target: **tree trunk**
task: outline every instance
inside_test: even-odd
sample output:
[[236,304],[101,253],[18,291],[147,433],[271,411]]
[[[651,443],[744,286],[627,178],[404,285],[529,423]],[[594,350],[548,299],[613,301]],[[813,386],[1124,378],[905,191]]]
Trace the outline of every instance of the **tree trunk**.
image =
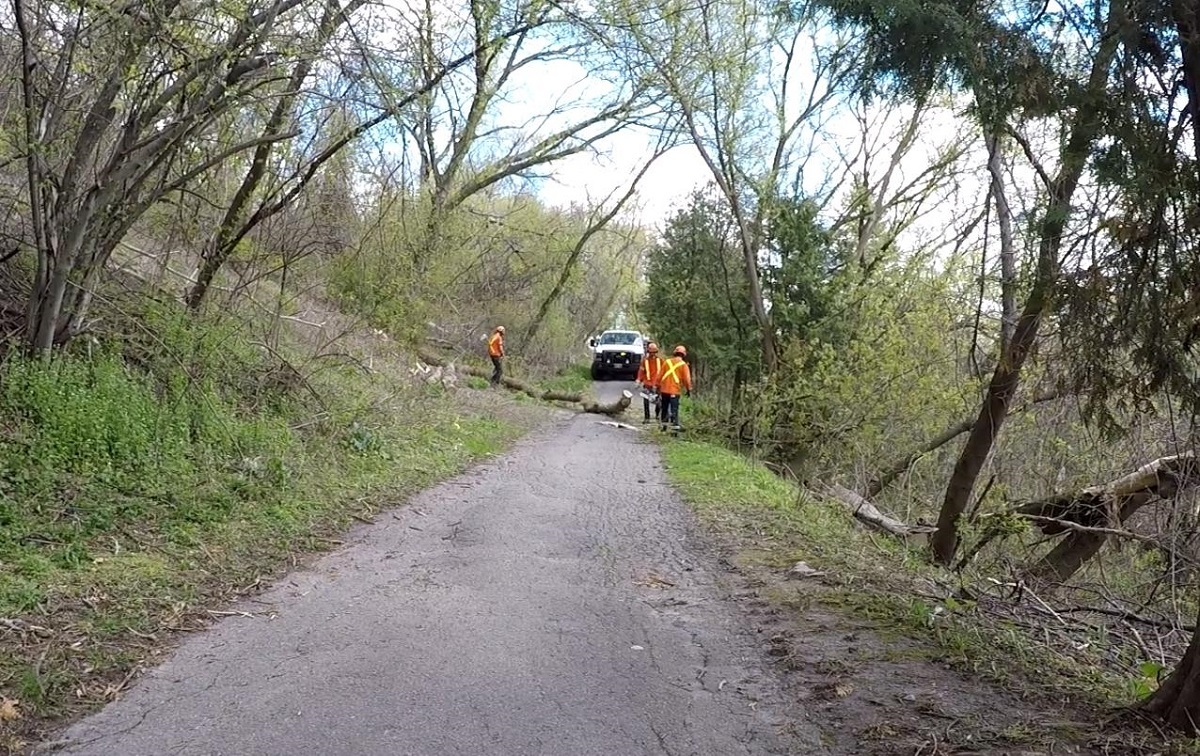
[[1195,0],[1173,0],[1171,7],[1178,34],[1184,84],[1188,93],[1187,109],[1191,118],[1195,155],[1200,156],[1200,4]]
[[[1070,531],[1054,548],[1035,563],[1025,573],[1025,577],[1033,583],[1046,584],[1054,583],[1061,584],[1065,583],[1099,552],[1111,535],[1103,532]],[[1125,522],[1140,508],[1154,500],[1156,496],[1150,493],[1143,493],[1129,496],[1121,506],[1115,526]]]
[[1110,8],[1104,36],[1092,65],[1088,83],[1081,96],[1062,155],[1061,168],[1048,190],[1048,204],[1040,222],[1038,258],[1034,284],[1016,325],[1008,354],[1002,355],[996,367],[978,416],[949,479],[938,521],[938,530],[930,541],[935,561],[948,567],[952,562],[959,543],[958,523],[971,497],[975,484],[990,454],[1020,383],[1021,370],[1036,340],[1042,316],[1049,305],[1060,266],[1059,255],[1066,223],[1071,213],[1071,201],[1100,128],[1101,119],[1094,114],[1103,104],[1109,68],[1119,44],[1119,35],[1111,33],[1124,7],[1114,3]]
[[1001,326],[1001,356],[1006,352],[1012,339],[1017,317],[1016,296],[1016,272],[1015,249],[1012,225],[1012,214],[1005,192],[1001,161],[999,135],[993,131],[985,136],[989,153],[988,168],[991,179],[991,194],[995,205],[1000,232],[1001,292],[1002,317]]
[[1200,721],[1200,618],[1184,656],[1173,672],[1159,688],[1140,704],[1141,710],[1146,714],[1172,728],[1196,735]]
[[[1019,386],[1021,368],[1035,342],[1043,311],[1047,304],[1055,273],[1051,270],[1040,273],[1020,318],[1006,359],[1002,359],[995,369],[986,397],[950,477],[938,521],[938,531],[931,540],[934,557],[943,565],[951,564],[958,546],[958,522],[970,499],[976,482],[1007,416],[1013,398]],[[1054,259],[1043,267],[1057,269],[1057,250],[1062,231],[1061,222],[1052,243],[1044,239],[1042,247],[1053,248],[1042,251],[1044,256]]]
[[606,404],[595,401],[589,401],[585,400],[581,402],[583,411],[595,414],[602,414],[613,416],[621,414],[630,406],[633,394],[626,389],[618,400]]

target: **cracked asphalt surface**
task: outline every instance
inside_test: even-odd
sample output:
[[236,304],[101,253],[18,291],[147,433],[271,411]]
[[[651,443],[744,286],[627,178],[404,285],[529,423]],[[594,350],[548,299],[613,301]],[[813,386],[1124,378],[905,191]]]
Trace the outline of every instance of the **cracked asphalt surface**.
[[[816,730],[783,689],[765,652],[766,643],[728,598],[720,565],[694,537],[690,514],[668,486],[653,446],[640,442],[638,433],[605,425],[598,415],[565,417],[522,441],[510,452],[413,498],[407,506],[355,531],[347,545],[236,608],[245,611],[187,639],[164,665],[147,673],[125,697],[63,733],[63,756],[255,756],[308,754],[372,756],[478,754],[571,756],[825,753]],[[612,398],[629,384],[597,384],[602,399]],[[642,410],[636,395],[628,418],[639,424]]]

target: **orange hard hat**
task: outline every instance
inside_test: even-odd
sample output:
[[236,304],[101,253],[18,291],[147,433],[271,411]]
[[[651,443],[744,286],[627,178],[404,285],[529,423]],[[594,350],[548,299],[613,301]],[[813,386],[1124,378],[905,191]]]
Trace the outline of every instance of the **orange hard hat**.
[[679,356],[686,357],[687,353],[686,348],[682,345],[677,345],[674,350],[674,354]]
[[647,346],[647,351],[651,353],[655,353],[659,351],[657,344],[653,342],[649,342]]

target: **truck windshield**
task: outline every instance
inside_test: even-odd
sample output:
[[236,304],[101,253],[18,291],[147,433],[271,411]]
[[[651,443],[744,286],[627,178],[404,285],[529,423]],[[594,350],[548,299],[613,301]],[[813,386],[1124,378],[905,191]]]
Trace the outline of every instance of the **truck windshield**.
[[602,334],[598,342],[601,345],[632,345],[637,341],[638,334],[630,332],[607,332]]

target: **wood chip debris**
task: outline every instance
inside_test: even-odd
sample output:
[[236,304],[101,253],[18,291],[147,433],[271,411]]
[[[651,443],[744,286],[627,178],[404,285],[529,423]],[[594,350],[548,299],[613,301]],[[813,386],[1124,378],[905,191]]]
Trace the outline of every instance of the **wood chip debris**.
[[677,584],[654,573],[650,573],[644,577],[634,581],[636,585],[647,587],[674,588]]
[[787,572],[789,576],[797,578],[813,578],[823,576],[827,574],[825,571],[816,570],[803,561],[799,561],[790,568]]

